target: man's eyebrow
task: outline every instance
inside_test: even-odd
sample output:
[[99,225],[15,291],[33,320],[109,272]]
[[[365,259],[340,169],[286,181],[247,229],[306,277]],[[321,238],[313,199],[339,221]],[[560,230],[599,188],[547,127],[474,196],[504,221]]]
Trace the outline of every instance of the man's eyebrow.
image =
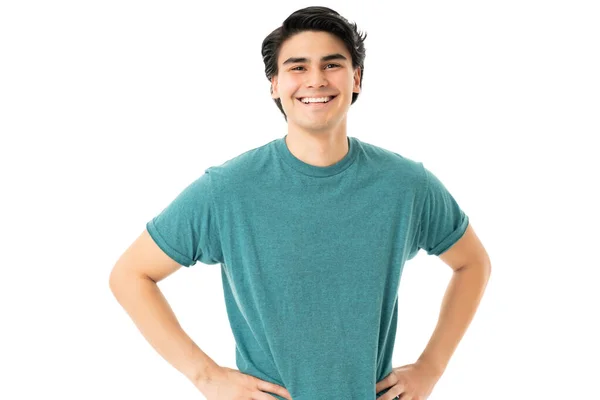
[[[343,60],[347,60],[347,58],[341,54],[337,53],[333,54],[327,55],[321,58],[321,62],[340,59]],[[292,57],[287,59],[287,60],[283,62],[283,65],[295,63],[306,62],[310,61],[310,59],[305,57]]]

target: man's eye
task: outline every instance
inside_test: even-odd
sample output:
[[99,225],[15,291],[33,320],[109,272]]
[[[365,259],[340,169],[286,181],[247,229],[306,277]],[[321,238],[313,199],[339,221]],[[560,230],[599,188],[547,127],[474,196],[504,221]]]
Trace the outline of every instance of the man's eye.
[[[338,64],[330,63],[328,64],[326,65],[328,66],[332,65],[331,66],[339,67],[339,65]],[[298,70],[298,68],[305,68],[301,66],[298,66],[291,69],[292,70]]]

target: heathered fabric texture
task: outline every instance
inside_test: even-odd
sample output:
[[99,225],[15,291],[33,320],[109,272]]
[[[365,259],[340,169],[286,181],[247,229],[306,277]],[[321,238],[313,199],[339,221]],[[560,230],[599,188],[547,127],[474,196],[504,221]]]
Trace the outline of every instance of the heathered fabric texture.
[[289,151],[284,136],[206,170],[145,226],[148,232],[162,250],[174,260],[187,267],[197,264],[220,265],[227,313],[236,344],[236,363],[239,371],[285,387],[295,400],[373,400],[387,391],[375,393],[375,384],[390,373],[398,320],[398,290],[404,264],[422,249],[429,255],[440,255],[462,237],[468,225],[468,217],[439,179],[421,163],[353,137],[348,137],[349,151],[339,162],[327,167],[313,166],[298,159]]

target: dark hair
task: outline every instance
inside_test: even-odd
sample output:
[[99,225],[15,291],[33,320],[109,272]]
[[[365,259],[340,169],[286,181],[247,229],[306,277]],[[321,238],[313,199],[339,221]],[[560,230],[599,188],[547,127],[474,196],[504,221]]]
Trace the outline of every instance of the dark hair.
[[[278,72],[277,62],[282,44],[293,35],[305,31],[321,31],[330,33],[340,38],[344,43],[351,56],[353,69],[360,67],[361,71],[360,78],[360,85],[361,89],[364,75],[364,60],[366,54],[364,44],[367,34],[358,32],[356,23],[351,23],[337,12],[329,8],[320,6],[311,6],[294,12],[284,21],[282,25],[273,31],[262,42],[262,55],[265,66],[265,73],[269,82]],[[282,113],[287,123],[287,117],[281,105],[281,99],[273,99]],[[357,100],[359,93],[353,93],[351,105]],[[273,94],[273,86],[269,89]]]

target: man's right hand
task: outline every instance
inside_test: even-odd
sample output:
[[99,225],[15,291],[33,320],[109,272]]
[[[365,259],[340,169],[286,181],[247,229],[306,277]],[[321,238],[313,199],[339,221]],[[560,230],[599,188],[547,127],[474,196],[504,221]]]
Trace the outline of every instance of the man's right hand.
[[194,384],[206,398],[208,400],[229,400],[233,399],[246,400],[270,400],[276,398],[265,392],[274,393],[287,399],[292,400],[290,393],[283,387],[240,372],[239,370],[219,366],[214,369],[203,379]]

